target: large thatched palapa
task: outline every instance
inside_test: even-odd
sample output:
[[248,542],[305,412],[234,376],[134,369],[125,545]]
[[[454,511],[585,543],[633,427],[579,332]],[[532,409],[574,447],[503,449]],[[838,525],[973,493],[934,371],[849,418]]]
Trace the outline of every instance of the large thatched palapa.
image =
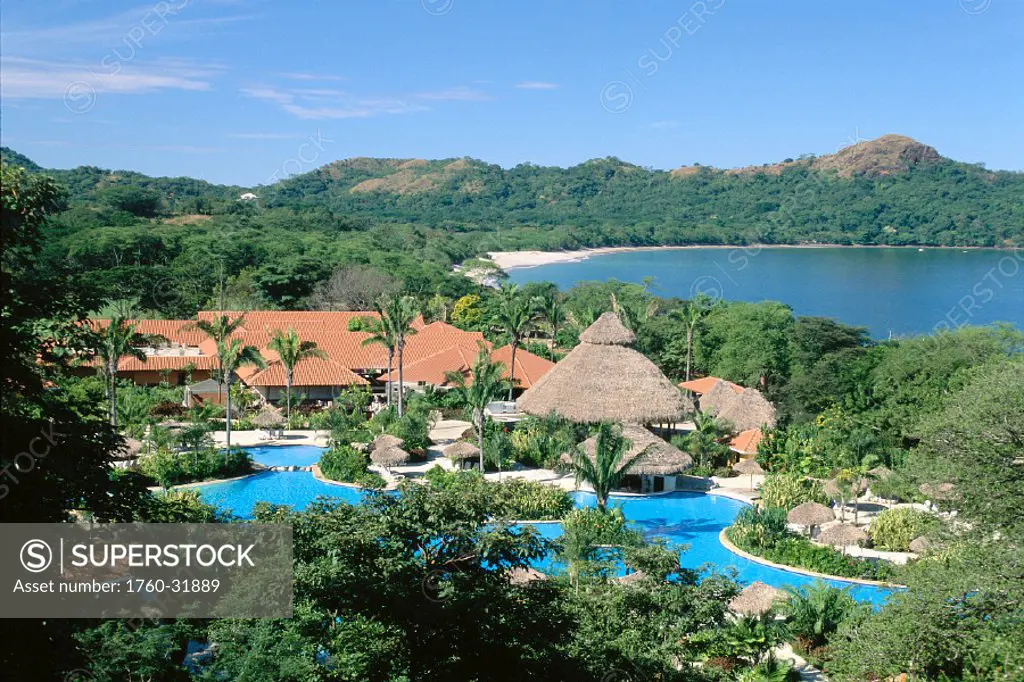
[[763,426],[773,427],[776,422],[776,412],[774,407],[757,389],[745,388],[739,394],[728,382],[718,381],[699,399],[700,409],[722,421],[728,422],[736,432],[759,429]]
[[832,509],[816,502],[806,502],[790,510],[787,515],[787,521],[794,524],[809,527],[820,526],[835,520],[835,515]]
[[459,461],[469,459],[479,459],[480,455],[480,451],[478,447],[466,441],[458,441],[445,448],[443,452],[445,456],[452,460]]
[[730,600],[728,604],[729,610],[740,615],[758,616],[772,610],[776,603],[783,600],[787,597],[786,593],[759,581],[755,581],[746,587],[737,595]]
[[581,343],[551,369],[517,400],[519,411],[539,417],[553,413],[577,423],[617,422],[634,424],[676,422],[686,413],[692,411],[692,404],[670,380],[647,358],[629,346],[636,341],[633,333],[625,328],[614,313],[607,312],[580,335]]
[[392,445],[380,449],[376,449],[371,452],[370,458],[373,463],[388,469],[395,466],[403,465],[409,462],[410,458],[410,454],[404,450],[397,446]]
[[254,425],[262,429],[268,429],[281,426],[285,423],[285,419],[280,410],[267,403],[261,410],[252,420]]
[[[628,467],[628,473],[635,475],[649,475],[662,476],[680,474],[692,467],[693,461],[690,455],[681,451],[673,445],[653,434],[644,427],[637,425],[623,425],[622,436],[630,442],[630,447],[622,459],[619,468],[640,453],[644,453]],[[596,438],[592,437],[580,444],[583,450],[592,460],[596,458]]]
[[372,450],[384,450],[390,447],[396,447],[401,448],[404,444],[404,440],[396,436],[381,433],[375,437],[372,442]]

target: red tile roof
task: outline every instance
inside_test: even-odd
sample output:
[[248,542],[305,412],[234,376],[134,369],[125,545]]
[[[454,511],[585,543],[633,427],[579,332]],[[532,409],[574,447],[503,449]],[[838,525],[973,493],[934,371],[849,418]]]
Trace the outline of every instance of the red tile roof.
[[[515,373],[516,387],[526,389],[531,387],[555,364],[549,360],[531,353],[522,348],[518,348],[516,352],[516,362]],[[508,369],[511,365],[511,345],[507,345],[492,351],[491,356],[494,361],[503,363],[506,368],[504,375],[507,379],[510,373]]]
[[[316,358],[308,358],[299,362],[295,367],[293,379],[293,386],[297,387],[310,386],[338,386],[369,385],[368,381],[350,370],[330,360],[324,360]],[[285,385],[285,368],[280,361],[270,362],[266,369],[257,371],[244,380],[251,386],[265,386],[276,387]]]
[[[459,372],[468,377],[471,368],[479,355],[480,343],[486,348],[490,345],[482,341],[478,344],[458,343],[440,352],[404,366],[403,371],[403,378],[406,383],[424,383],[440,386],[450,385],[447,377],[448,372]],[[555,364],[520,348],[516,351],[516,364],[515,378],[517,388],[529,388]],[[492,360],[504,364],[503,377],[507,379],[510,375],[511,355],[511,345],[490,351]],[[393,381],[398,381],[398,372],[396,368],[390,375]],[[385,373],[378,378],[382,381],[386,381],[389,376]]]
[[[130,321],[135,325],[137,333],[149,335],[159,335],[164,337],[172,343],[181,343],[191,346],[197,346],[206,336],[202,332],[186,329],[189,325],[193,324],[195,320],[156,320],[143,319]],[[94,319],[89,321],[94,329],[102,329],[110,325],[110,319]]]
[[730,440],[730,448],[742,454],[756,454],[758,445],[762,438],[762,433],[760,429],[750,429],[739,433]]
[[745,390],[742,386],[716,377],[709,376],[689,381],[685,381],[678,384],[679,388],[687,389],[698,395],[701,395],[711,390],[717,381],[721,381],[730,387],[735,393],[740,394]]

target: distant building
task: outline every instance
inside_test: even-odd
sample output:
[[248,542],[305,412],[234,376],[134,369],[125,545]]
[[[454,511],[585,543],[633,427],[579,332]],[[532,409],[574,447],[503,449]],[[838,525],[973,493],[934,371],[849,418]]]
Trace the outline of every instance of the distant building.
[[240,195],[239,198],[240,201],[253,201],[258,199],[259,197],[253,193],[247,192]]

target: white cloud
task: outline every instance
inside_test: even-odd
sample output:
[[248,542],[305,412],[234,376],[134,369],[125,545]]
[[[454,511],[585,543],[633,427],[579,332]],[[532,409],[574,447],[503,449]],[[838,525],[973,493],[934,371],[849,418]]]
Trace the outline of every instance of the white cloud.
[[551,82],[539,81],[525,81],[515,85],[516,88],[530,90],[551,90],[559,88],[559,84]]
[[285,111],[300,119],[331,119],[364,118],[386,114],[402,114],[426,109],[422,105],[412,104],[400,98],[358,96],[342,91],[330,91],[318,89],[311,92],[305,89],[283,89],[270,86],[259,86],[241,89],[242,93],[249,97],[275,103]]
[[228,133],[227,136],[231,138],[242,139],[265,140],[274,140],[295,139],[303,136],[289,133],[255,132],[239,132],[237,133]]
[[487,93],[474,89],[460,86],[441,90],[421,92],[413,94],[412,96],[419,99],[437,101],[485,101],[493,99]]
[[339,82],[347,80],[344,76],[325,75],[308,72],[281,72],[276,74],[277,76],[291,80],[308,81],[330,81]]
[[71,87],[79,92],[88,91],[95,93],[140,93],[171,89],[196,91],[210,90],[213,86],[209,79],[216,73],[215,69],[205,66],[198,66],[182,60],[163,60],[147,63],[134,62],[118,64],[117,72],[112,68],[106,70],[99,64],[45,61],[20,57],[5,57],[0,62],[0,90],[3,98],[20,99],[39,98],[43,99],[64,98]]
[[649,129],[658,130],[665,130],[678,128],[683,124],[679,121],[673,120],[662,120],[649,123],[645,127]]

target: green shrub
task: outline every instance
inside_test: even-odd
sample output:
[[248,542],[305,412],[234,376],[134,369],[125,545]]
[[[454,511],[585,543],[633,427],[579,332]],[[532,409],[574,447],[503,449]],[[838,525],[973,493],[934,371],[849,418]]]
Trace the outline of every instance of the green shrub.
[[336,444],[322,454],[319,463],[320,471],[324,477],[330,480],[342,482],[355,483],[368,474],[369,459],[366,455],[345,444]]
[[718,467],[714,470],[713,475],[719,478],[729,478],[738,476],[739,474],[732,469],[732,467],[725,466],[723,467]]
[[457,493],[459,497],[467,498],[481,496],[486,497],[486,505],[495,517],[507,520],[522,520],[527,521],[558,520],[573,510],[574,504],[570,495],[560,488],[524,479],[509,479],[500,483],[486,480],[477,470],[450,472],[436,465],[425,473],[425,478],[431,487]]
[[787,511],[801,504],[808,502],[816,502],[824,504],[829,502],[820,483],[806,479],[803,475],[791,473],[780,473],[766,476],[760,490],[761,501],[765,506],[779,508]]
[[139,459],[139,470],[164,488],[178,484],[221,478],[229,478],[246,474],[252,472],[252,460],[246,451],[236,448],[227,453],[211,448],[207,448],[186,452],[177,452],[164,448],[159,448],[154,452]]
[[908,507],[901,507],[883,511],[873,520],[868,530],[869,535],[876,547],[891,551],[909,551],[909,545],[912,540],[936,528],[938,524],[936,517],[926,512]]
[[776,508],[765,508],[749,506],[741,510],[730,529],[732,535],[738,539],[733,541],[744,547],[769,548],[787,536],[787,530],[786,511]]

